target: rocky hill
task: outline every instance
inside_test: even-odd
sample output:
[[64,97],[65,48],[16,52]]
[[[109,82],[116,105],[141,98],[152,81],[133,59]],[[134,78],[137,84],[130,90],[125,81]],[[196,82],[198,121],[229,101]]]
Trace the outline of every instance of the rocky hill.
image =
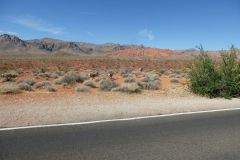
[[[48,38],[28,40],[23,40],[13,35],[4,34],[0,36],[0,55],[6,54],[11,55],[17,55],[32,54],[39,55],[37,54],[70,55],[103,55],[117,57],[152,57],[177,59],[182,58],[184,59],[192,57],[199,54],[199,51],[195,50],[196,49],[176,50],[164,49],[144,47],[141,45],[124,45],[113,43],[98,44],[81,42],[71,42]],[[218,52],[214,51],[210,51],[209,54],[214,57],[219,57]]]
[[99,55],[104,54],[108,52],[110,52],[127,49],[130,48],[137,48],[140,46],[134,45],[124,45],[108,43],[104,44],[98,44],[79,42],[70,42],[47,38],[30,40],[23,40],[15,36],[6,34],[2,34],[4,35],[0,35],[0,54],[65,54],[86,55]]

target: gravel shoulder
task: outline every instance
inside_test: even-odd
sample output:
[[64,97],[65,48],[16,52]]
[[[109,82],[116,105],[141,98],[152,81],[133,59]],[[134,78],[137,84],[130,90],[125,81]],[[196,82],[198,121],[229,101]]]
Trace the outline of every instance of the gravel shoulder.
[[25,93],[14,95],[0,95],[0,128],[21,126],[66,123],[99,120],[134,117],[139,116],[143,116],[174,113],[194,111],[229,108],[236,108],[240,106],[240,99],[234,99],[230,100],[224,99],[210,99],[193,95],[173,96],[167,96],[160,93],[151,91],[152,92],[146,92],[139,94],[125,94],[110,92],[112,93],[107,93],[103,92],[99,93],[88,93],[80,94],[70,93],[66,94],[62,93]]

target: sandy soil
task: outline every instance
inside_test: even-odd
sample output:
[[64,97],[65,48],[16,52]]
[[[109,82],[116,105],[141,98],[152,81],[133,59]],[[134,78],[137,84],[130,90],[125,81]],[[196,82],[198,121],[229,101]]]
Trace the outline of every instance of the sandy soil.
[[0,128],[9,127],[46,124],[74,122],[121,118],[150,115],[164,114],[171,113],[192,111],[227,108],[235,108],[240,106],[240,99],[234,99],[230,100],[222,99],[212,99],[204,98],[188,94],[177,94],[179,96],[174,96],[175,94],[169,93],[169,95],[165,95],[159,91],[145,91],[140,94],[127,94],[111,92],[107,92],[73,93],[69,93],[67,94],[62,92],[56,93],[35,92],[29,93],[25,93],[14,95],[0,95]]

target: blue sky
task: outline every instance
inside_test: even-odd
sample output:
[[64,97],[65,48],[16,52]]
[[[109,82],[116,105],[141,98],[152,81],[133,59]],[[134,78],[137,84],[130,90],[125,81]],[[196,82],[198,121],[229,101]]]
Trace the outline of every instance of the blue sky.
[[126,44],[144,44],[145,46],[175,49],[181,49],[192,48],[201,43],[207,50],[226,49],[232,44],[240,48],[240,0],[37,0],[0,0],[0,34],[6,33],[15,34],[23,39],[30,39],[48,37],[71,41],[80,41],[98,43],[105,43],[110,42]]

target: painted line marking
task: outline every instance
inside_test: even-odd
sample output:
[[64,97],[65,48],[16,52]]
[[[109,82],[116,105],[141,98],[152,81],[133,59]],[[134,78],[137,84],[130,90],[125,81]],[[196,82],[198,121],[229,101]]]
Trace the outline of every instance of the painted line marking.
[[240,108],[230,108],[228,109],[222,109],[210,110],[196,111],[184,112],[168,114],[158,115],[149,116],[135,117],[130,118],[116,119],[103,120],[93,121],[80,122],[74,123],[67,123],[57,124],[41,125],[16,127],[6,128],[0,128],[0,131],[17,130],[23,129],[40,128],[50,127],[67,126],[82,125],[87,124],[102,123],[109,122],[126,121],[136,120],[145,119],[153,118],[166,117],[176,116],[183,115],[199,114],[202,113],[209,113],[225,111],[229,111],[240,110]]

